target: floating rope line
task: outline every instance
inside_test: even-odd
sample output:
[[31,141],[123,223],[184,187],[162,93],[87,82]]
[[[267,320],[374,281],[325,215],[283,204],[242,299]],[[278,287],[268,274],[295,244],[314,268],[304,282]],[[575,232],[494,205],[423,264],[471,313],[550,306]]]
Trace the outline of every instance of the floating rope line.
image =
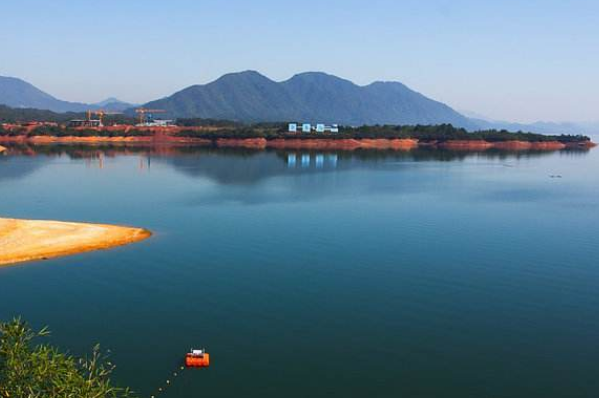
[[[158,388],[156,394],[150,396],[150,398],[156,398],[156,396],[163,393],[168,387],[172,385],[171,380],[167,379],[164,385]],[[179,372],[176,371],[172,373],[172,378],[177,378],[185,369],[184,365],[179,367]]]

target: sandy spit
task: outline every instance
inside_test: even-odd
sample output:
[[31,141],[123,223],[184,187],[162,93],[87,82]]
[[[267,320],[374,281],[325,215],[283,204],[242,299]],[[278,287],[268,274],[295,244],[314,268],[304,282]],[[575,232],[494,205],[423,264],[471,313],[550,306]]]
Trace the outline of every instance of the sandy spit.
[[30,261],[48,259],[92,251],[106,249],[129,244],[146,239],[151,236],[151,232],[144,229],[118,226],[52,221],[22,220],[0,218],[0,267],[12,264]]

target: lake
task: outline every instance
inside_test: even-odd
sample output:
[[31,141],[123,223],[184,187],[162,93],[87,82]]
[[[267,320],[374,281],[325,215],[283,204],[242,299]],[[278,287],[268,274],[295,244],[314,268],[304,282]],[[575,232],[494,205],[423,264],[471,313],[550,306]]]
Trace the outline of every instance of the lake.
[[[109,223],[146,227],[156,235],[137,245],[0,269],[0,320],[20,315],[36,327],[49,326],[53,332],[51,341],[77,355],[88,353],[96,342],[109,351],[117,366],[115,380],[149,398],[168,378],[174,382],[160,397],[596,397],[599,390],[599,151],[461,153],[437,150],[328,152],[226,150],[192,147],[51,146],[15,147],[13,155],[0,157],[0,215],[4,217]],[[174,380],[172,376],[191,347],[207,347],[213,364],[207,370],[185,370]]]

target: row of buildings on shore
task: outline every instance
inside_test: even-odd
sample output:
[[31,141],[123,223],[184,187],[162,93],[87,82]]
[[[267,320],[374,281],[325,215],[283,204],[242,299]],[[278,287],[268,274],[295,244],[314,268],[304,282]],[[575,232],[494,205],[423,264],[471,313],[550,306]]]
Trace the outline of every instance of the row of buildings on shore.
[[[335,134],[340,132],[339,124],[333,124],[329,125],[325,124],[297,123],[289,123],[287,129],[288,133],[318,133],[322,134],[327,133]],[[66,123],[66,127],[71,128],[103,128],[109,126],[104,124],[103,113],[99,118],[95,119],[91,117],[92,112],[88,112],[87,119],[76,119],[70,120]],[[143,120],[139,123],[135,124],[135,127],[177,127],[175,120],[169,120],[148,118],[147,120]],[[20,122],[9,125],[13,127],[26,127],[33,128],[41,126],[59,126],[59,123],[53,122]],[[4,124],[5,127],[10,124]],[[116,124],[112,126],[120,126]]]
[[[336,124],[329,125],[323,124],[299,123],[289,123],[288,128],[288,133],[339,133],[339,126]],[[67,125],[68,127],[75,128],[89,127],[94,128],[99,128],[104,127],[102,118],[96,119],[86,118],[88,119],[80,119],[70,120]],[[167,127],[174,126],[175,122],[173,120],[151,119],[135,125],[139,127]]]
[[324,124],[296,123],[289,123],[288,128],[288,133],[328,133],[339,133],[339,126],[336,124],[328,125]]

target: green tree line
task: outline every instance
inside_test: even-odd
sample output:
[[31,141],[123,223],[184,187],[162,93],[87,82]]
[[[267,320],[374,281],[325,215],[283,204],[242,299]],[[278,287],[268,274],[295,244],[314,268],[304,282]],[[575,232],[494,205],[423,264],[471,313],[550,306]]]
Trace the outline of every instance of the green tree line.
[[231,138],[256,138],[275,139],[279,138],[322,139],[416,139],[423,142],[443,142],[453,140],[484,140],[490,142],[516,141],[539,142],[557,141],[565,143],[590,141],[590,138],[582,135],[546,135],[523,132],[511,132],[504,130],[490,130],[470,132],[462,128],[458,128],[449,124],[431,125],[398,126],[392,125],[381,125],[354,127],[341,127],[339,133],[287,133],[286,125],[278,124],[261,124],[257,125],[227,127],[210,130],[200,130],[186,129],[180,132],[179,136],[208,139]]
[[[86,112],[73,112],[59,113],[46,110],[27,108],[12,108],[4,105],[0,105],[0,123],[36,122],[45,122],[66,123],[71,120],[78,119],[80,120],[88,118]],[[120,114],[113,114],[104,116],[105,124],[135,124],[137,120],[134,115]]]

